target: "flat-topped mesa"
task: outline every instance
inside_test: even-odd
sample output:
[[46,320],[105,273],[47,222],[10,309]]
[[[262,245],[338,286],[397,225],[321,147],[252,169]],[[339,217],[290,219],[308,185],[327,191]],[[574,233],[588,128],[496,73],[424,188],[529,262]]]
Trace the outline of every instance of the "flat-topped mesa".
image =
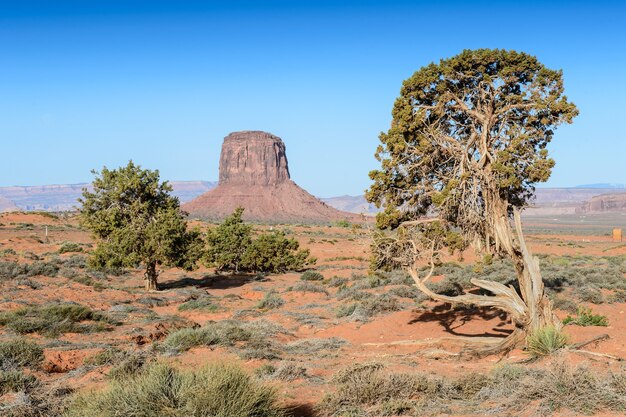
[[225,137],[222,147],[219,165],[219,185],[231,184],[252,185],[277,185],[290,179],[285,143],[279,137],[263,131],[242,131],[231,133]]
[[279,137],[263,131],[244,131],[232,133],[225,137],[221,150],[219,183],[217,187],[183,205],[183,209],[192,216],[216,220],[225,218],[239,207],[244,208],[244,219],[269,223],[328,223],[340,220],[363,222],[362,218],[352,213],[341,212],[327,205],[301,188],[290,179],[285,145]]

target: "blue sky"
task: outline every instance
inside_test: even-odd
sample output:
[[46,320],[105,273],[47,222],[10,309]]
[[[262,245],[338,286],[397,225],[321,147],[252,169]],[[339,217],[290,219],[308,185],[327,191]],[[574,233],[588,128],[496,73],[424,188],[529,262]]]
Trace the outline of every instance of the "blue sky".
[[581,110],[573,125],[560,127],[549,150],[557,162],[549,186],[566,186],[602,182],[626,183],[626,136],[620,122],[625,116],[626,76],[626,7],[618,2],[506,2],[450,1],[272,2],[112,1],[0,1],[0,186],[87,182],[91,179],[90,169],[124,165],[130,158],[170,180],[217,179],[220,146],[224,135],[237,130],[267,130],[284,139],[293,179],[313,194],[323,196],[360,193],[369,185],[368,171],[378,166],[373,154],[378,143],[378,133],[389,126],[391,108],[402,81],[422,66],[472,48],[506,48],[535,54],[547,67],[563,69],[566,92]]

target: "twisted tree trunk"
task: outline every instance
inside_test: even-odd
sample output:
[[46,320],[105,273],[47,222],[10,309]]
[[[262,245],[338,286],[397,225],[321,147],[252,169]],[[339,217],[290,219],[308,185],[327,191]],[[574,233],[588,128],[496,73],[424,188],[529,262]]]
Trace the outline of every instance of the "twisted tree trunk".
[[438,294],[429,289],[426,284],[434,272],[434,261],[431,259],[431,269],[425,277],[420,277],[416,264],[408,270],[419,289],[434,300],[455,304],[474,305],[484,307],[495,307],[508,313],[515,327],[512,333],[504,339],[495,338],[491,341],[483,341],[467,348],[464,353],[479,356],[502,353],[506,353],[518,346],[525,341],[526,337],[537,329],[547,326],[561,327],[561,322],[554,314],[551,303],[544,291],[544,287],[539,265],[539,260],[531,255],[523,237],[520,213],[516,208],[514,212],[514,222],[517,235],[517,245],[513,239],[513,234],[508,217],[500,214],[491,218],[496,247],[510,256],[514,264],[521,294],[512,286],[506,286],[498,282],[476,279],[470,280],[473,284],[490,292],[493,296],[470,294],[465,294],[457,296],[449,296]]

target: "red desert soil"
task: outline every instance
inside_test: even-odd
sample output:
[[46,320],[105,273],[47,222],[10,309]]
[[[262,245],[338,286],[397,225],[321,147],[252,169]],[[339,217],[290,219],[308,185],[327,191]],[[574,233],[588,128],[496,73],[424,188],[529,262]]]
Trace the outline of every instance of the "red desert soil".
[[[451,310],[447,306],[427,301],[418,306],[412,299],[400,298],[402,310],[375,315],[367,322],[356,321],[348,317],[338,318],[335,311],[347,301],[337,299],[337,287],[329,285],[328,280],[336,276],[357,281],[367,279],[369,234],[367,227],[346,228],[323,226],[283,226],[318,258],[317,267],[327,280],[313,283],[327,292],[292,291],[301,281],[298,272],[269,276],[259,280],[241,276],[217,276],[205,268],[189,273],[174,269],[164,271],[159,280],[164,287],[162,291],[147,294],[143,291],[142,271],[134,271],[122,276],[109,275],[98,280],[99,286],[75,278],[34,276],[20,282],[0,281],[3,296],[0,311],[9,311],[25,305],[37,305],[50,302],[77,302],[98,311],[109,312],[125,308],[118,325],[112,325],[108,331],[93,333],[66,333],[54,338],[29,335],[45,348],[46,365],[36,375],[45,381],[61,380],[73,387],[88,388],[102,385],[109,367],[89,368],[82,367],[86,359],[110,346],[129,351],[148,351],[173,329],[233,318],[245,321],[264,319],[285,329],[272,340],[282,347],[301,340],[338,338],[345,342],[339,347],[310,354],[297,352],[284,354],[282,360],[294,362],[306,369],[306,377],[290,381],[272,381],[291,403],[303,405],[315,405],[332,387],[327,381],[338,370],[355,363],[374,361],[383,362],[392,370],[416,370],[439,375],[459,375],[472,371],[484,372],[502,359],[494,356],[468,361],[445,355],[444,351],[459,352],[458,337],[505,336],[512,327],[506,317],[495,311],[465,312]],[[30,264],[35,258],[50,259],[66,241],[79,242],[83,252],[89,252],[92,242],[87,233],[79,229],[75,217],[57,218],[36,214],[9,213],[0,215],[0,252],[4,253],[2,260]],[[626,358],[626,303],[589,304],[595,313],[607,315],[609,327],[566,326],[566,332],[574,343],[607,333],[611,339],[586,347],[589,351]],[[612,242],[609,236],[529,235],[528,239],[537,254],[610,256],[626,254],[626,247]],[[213,361],[237,361],[251,372],[270,361],[263,359],[241,359],[236,348],[201,347],[164,359],[192,369]],[[203,294],[209,294],[219,307],[214,311],[178,310],[182,303]],[[597,368],[606,369],[618,366],[613,361],[567,353],[567,360],[573,363],[586,362]],[[264,311],[256,306],[269,290],[275,290],[285,303],[280,308]],[[523,360],[528,356],[519,349],[502,360],[507,363]],[[377,294],[386,293],[392,285],[361,290]],[[464,254],[464,263],[472,262],[476,257],[470,252]],[[59,256],[65,259],[82,253],[66,253]],[[10,333],[6,328],[0,328],[3,339]],[[559,316],[564,317],[568,314],[558,310]],[[49,236],[45,242],[46,224]]]

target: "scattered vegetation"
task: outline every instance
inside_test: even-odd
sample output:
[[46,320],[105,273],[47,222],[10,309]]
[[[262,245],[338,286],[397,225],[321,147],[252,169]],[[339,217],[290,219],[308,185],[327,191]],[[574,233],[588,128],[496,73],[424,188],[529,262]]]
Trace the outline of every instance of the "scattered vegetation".
[[279,308],[285,304],[285,302],[278,294],[275,290],[271,290],[266,292],[264,296],[257,305],[257,309],[267,310]]
[[312,270],[307,270],[300,276],[300,280],[305,281],[322,281],[324,280],[324,276],[320,273],[316,271]]
[[106,330],[113,322],[103,313],[93,311],[87,307],[72,303],[59,303],[40,306],[23,307],[16,310],[0,313],[0,325],[20,334],[39,333],[49,337],[53,337],[65,333],[83,333]]
[[215,303],[213,297],[203,296],[203,297],[196,299],[191,300],[179,305],[178,307],[178,311],[183,311],[200,310],[206,312],[216,312],[220,309],[219,305]]
[[209,230],[206,239],[207,244],[203,259],[206,265],[215,267],[217,271],[244,272],[261,272],[280,273],[292,270],[300,270],[315,263],[315,259],[310,257],[309,249],[300,250],[298,242],[292,238],[287,238],[283,231],[275,231],[260,234],[255,240],[252,236],[252,227],[244,223],[242,217],[244,208],[238,208],[218,226]]
[[83,252],[83,249],[81,245],[77,243],[73,242],[64,242],[61,246],[58,251],[59,254],[74,252]]
[[524,414],[546,416],[561,410],[569,410],[578,414],[590,414],[603,410],[622,412],[626,409],[626,397],[624,393],[624,382],[626,374],[598,375],[581,366],[574,368],[564,362],[558,361],[548,365],[548,369],[534,369],[511,365],[498,366],[489,374],[470,373],[457,378],[448,378],[419,373],[391,373],[380,364],[375,363],[357,364],[338,372],[332,379],[337,389],[319,402],[318,411],[321,416],[429,415],[485,414],[510,415]]
[[9,392],[15,392],[24,391],[33,388],[38,382],[34,376],[26,374],[19,370],[0,370],[0,395],[3,395]]
[[136,376],[124,381],[113,380],[105,390],[83,394],[76,397],[71,404],[66,414],[67,417],[99,416],[106,417],[139,415],[145,416],[234,416],[281,417],[286,415],[286,411],[280,404],[275,390],[255,381],[235,365],[222,364],[209,366],[196,371],[180,371],[167,364],[156,364],[148,367]]
[[10,369],[16,367],[37,367],[43,362],[44,358],[43,350],[39,345],[24,338],[17,338],[6,341],[0,341],[0,369]]
[[593,314],[591,308],[587,308],[580,306],[577,310],[577,316],[573,317],[569,315],[563,320],[563,324],[567,325],[590,326],[601,326],[605,327],[608,326],[608,320],[606,316],[597,314]]
[[311,282],[306,281],[304,282],[298,282],[293,287],[289,287],[289,291],[301,292],[322,293],[326,295],[329,295],[328,291],[323,287],[315,284]]

